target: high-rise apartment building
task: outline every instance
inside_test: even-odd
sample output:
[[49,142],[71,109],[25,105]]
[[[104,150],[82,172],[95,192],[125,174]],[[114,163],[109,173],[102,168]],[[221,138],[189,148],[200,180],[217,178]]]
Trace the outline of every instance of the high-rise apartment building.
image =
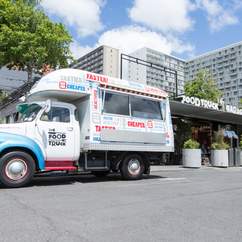
[[202,69],[207,69],[211,74],[213,78],[216,82],[219,89],[223,92],[223,96],[225,103],[237,106],[242,95],[242,42],[227,46],[223,48],[215,50],[193,58],[185,62],[185,80],[194,80],[195,77],[198,71]]
[[[171,95],[176,93],[181,94],[184,92],[184,71],[185,61],[180,59],[149,48],[141,48],[130,54],[129,55],[140,59],[145,61],[148,63],[152,63],[158,66],[146,66],[141,64],[133,63],[128,63],[128,70],[124,76],[125,79],[136,81],[153,86],[160,88],[167,91]],[[175,89],[177,84],[177,90]]]
[[87,54],[83,56],[77,60],[77,63],[71,65],[70,67],[73,68],[80,69],[100,74],[102,74],[114,77],[119,77],[119,50],[111,47],[107,46],[104,45],[97,48]]

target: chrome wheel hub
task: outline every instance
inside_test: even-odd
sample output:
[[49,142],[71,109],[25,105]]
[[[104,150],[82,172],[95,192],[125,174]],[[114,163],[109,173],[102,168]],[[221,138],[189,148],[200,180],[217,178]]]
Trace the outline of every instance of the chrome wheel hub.
[[138,159],[131,159],[128,163],[128,170],[130,174],[135,175],[139,174],[141,168],[140,163]]
[[27,166],[24,160],[20,159],[14,159],[10,161],[9,162],[6,166],[5,171],[5,172],[8,178],[12,180],[18,180],[22,178],[26,175],[27,171]]

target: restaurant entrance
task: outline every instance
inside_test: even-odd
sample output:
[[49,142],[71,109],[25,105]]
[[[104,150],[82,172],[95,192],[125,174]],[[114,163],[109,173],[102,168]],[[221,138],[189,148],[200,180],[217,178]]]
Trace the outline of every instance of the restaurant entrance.
[[190,137],[197,141],[200,145],[201,150],[202,154],[202,165],[211,164],[211,146],[215,139],[215,135],[217,131],[222,131],[224,137],[224,141],[230,146],[229,153],[229,166],[237,166],[239,162],[238,156],[239,148],[239,138],[242,133],[242,115],[218,110],[211,110],[206,108],[198,107],[191,105],[182,103],[175,101],[171,101],[171,108],[172,120],[174,135],[174,144],[175,150],[173,154],[170,154],[169,160],[169,164],[176,165],[182,165],[182,151],[185,140],[186,142]]
[[178,165],[181,164],[182,160],[182,150],[184,142],[188,139],[191,138],[199,142],[202,152],[202,160],[204,164],[209,162],[210,157],[211,143],[212,143],[213,131],[218,129],[218,125],[215,123],[207,121],[186,118],[173,116],[172,123],[173,121],[174,137],[174,142],[175,148],[174,157],[172,157],[174,164]]
[[213,122],[199,121],[194,121],[191,130],[192,134],[191,137],[199,143],[201,148],[202,160],[202,164],[206,165],[207,164],[208,164],[210,160],[211,148],[213,134],[213,130],[217,130],[216,124],[211,123]]
[[223,130],[224,134],[224,140],[229,146],[230,166],[234,166],[236,162],[236,150],[239,146],[238,131],[236,125],[232,125],[224,124],[212,121],[207,121],[198,119],[173,116],[172,120],[173,124],[174,136],[174,145],[175,149],[174,153],[170,158],[170,164],[177,165],[182,165],[182,151],[184,142],[190,138],[197,141],[200,145],[201,152],[202,156],[202,165],[207,165],[211,164],[211,146],[215,139],[215,133],[219,130]]

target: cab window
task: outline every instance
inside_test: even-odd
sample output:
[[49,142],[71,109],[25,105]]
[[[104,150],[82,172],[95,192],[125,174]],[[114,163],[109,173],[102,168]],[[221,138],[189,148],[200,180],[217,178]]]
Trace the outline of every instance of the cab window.
[[47,113],[43,113],[40,119],[41,121],[54,122],[58,122],[69,123],[70,121],[70,112],[68,108],[58,107],[51,107],[51,110]]
[[20,114],[19,117],[18,122],[32,122],[36,117],[39,112],[42,108],[41,106],[35,103],[31,104],[25,104],[19,105],[19,106],[21,110],[19,110]]

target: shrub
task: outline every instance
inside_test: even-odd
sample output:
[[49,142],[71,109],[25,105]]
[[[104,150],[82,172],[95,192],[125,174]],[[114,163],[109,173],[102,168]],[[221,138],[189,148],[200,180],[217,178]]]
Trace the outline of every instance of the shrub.
[[211,148],[215,150],[216,148],[216,150],[220,150],[229,149],[230,146],[225,142],[224,141],[224,130],[220,129],[222,130],[220,130],[217,132],[215,132],[215,142],[212,143]]
[[242,137],[241,135],[239,145],[242,150]]
[[196,140],[192,139],[188,139],[184,144],[183,147],[186,149],[198,149],[200,145]]

